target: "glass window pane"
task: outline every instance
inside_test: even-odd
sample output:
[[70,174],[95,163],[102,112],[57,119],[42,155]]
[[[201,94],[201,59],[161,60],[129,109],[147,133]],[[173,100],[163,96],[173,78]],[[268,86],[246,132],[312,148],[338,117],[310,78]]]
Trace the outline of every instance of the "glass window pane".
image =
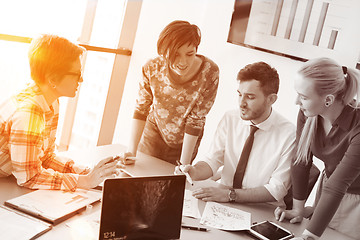
[[92,146],[96,146],[106,99],[114,61],[115,54],[95,52],[88,52],[86,58],[86,64],[84,68],[84,80],[80,87],[79,98],[75,118],[71,137],[69,149],[73,149],[84,148]]
[[30,72],[27,55],[28,44],[24,43],[11,42],[7,41],[0,41],[0,75],[0,82],[2,86],[0,89],[0,102],[5,100],[16,92],[24,88],[26,84],[32,82],[30,76]]
[[0,33],[7,34],[31,37],[33,37],[39,34],[48,33],[57,34],[68,38],[75,41],[80,37],[87,1],[88,0],[9,0],[6,1],[1,1],[0,6]]
[[[89,44],[102,47],[116,48],[119,40],[124,12],[127,0],[12,0],[0,2],[0,21],[6,24],[0,24],[0,34],[5,34],[29,37],[34,37],[42,33],[56,34],[67,38],[76,42],[82,34],[83,20],[92,21],[88,16],[85,20],[85,14],[88,2],[94,3],[96,10]],[[114,54],[88,51],[84,68],[84,81],[81,86],[69,148],[79,148],[96,145],[103,112],[114,62]],[[23,88],[26,81],[30,82],[30,76],[27,55],[29,44],[0,41],[0,64],[1,78],[11,82],[10,89],[0,89],[0,101],[14,92],[13,89]],[[63,124],[67,105],[68,98],[60,98],[60,113],[57,137],[57,144],[59,142]]]
[[97,5],[95,18],[90,43],[92,45],[110,48],[117,48],[118,43],[122,25],[122,21],[124,13],[126,2],[125,0],[99,0]]

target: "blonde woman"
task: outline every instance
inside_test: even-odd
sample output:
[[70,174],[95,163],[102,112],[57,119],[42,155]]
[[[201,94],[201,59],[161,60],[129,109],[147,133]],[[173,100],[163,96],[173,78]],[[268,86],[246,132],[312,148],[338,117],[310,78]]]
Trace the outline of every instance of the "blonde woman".
[[[341,66],[329,58],[318,58],[306,62],[298,72],[298,77],[295,81],[295,89],[298,95],[296,103],[300,106],[297,127],[297,151],[296,158],[292,167],[292,176],[294,204],[292,210],[285,210],[278,207],[275,211],[275,215],[278,220],[289,219],[291,223],[300,222],[304,215],[304,207],[310,166],[312,165],[312,155],[323,161],[325,166],[321,184],[319,188],[313,214],[309,223],[302,236],[294,239],[319,239],[327,226],[354,238],[359,240],[360,232],[359,226],[360,222],[360,109],[357,108],[360,94],[360,82],[359,71]],[[353,100],[356,96],[357,101]]]

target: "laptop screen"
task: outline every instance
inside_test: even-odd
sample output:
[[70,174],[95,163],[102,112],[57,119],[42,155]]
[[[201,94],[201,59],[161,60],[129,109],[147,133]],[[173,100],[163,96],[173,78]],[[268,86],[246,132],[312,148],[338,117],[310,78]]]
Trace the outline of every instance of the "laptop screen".
[[186,177],[183,175],[171,175],[169,176],[133,177],[127,178],[107,179],[104,184],[103,193],[100,227],[100,234],[99,239],[109,240],[120,239],[175,239],[180,237],[183,203]]

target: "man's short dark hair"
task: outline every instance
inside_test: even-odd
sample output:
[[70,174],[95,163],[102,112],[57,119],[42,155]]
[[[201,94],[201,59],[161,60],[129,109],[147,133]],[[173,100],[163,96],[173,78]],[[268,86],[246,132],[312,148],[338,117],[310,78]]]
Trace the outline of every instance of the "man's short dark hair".
[[241,81],[245,81],[256,80],[260,82],[260,85],[265,95],[268,95],[273,93],[277,94],[278,93],[279,85],[279,76],[276,69],[271,67],[271,66],[264,62],[258,62],[250,64],[249,64],[244,67],[244,68],[240,70],[237,76],[237,80],[241,82]]

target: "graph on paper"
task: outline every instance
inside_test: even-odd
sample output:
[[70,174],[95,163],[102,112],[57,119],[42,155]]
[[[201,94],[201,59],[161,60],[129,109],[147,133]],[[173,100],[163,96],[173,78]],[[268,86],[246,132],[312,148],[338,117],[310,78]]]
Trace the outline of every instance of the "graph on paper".
[[360,29],[358,25],[360,18],[360,1],[356,0],[257,0],[250,1],[245,0],[236,0],[229,35],[228,41],[237,44],[255,47],[306,60],[310,58],[324,56],[331,57],[345,64],[356,65],[359,61],[360,45],[359,41],[360,33]]

